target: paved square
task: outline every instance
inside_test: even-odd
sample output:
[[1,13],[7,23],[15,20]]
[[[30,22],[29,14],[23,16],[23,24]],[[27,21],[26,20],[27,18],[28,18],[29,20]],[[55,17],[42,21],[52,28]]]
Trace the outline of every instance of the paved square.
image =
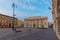
[[47,29],[38,29],[34,28],[30,31],[29,32],[27,28],[22,28],[17,30],[22,30],[22,32],[17,32],[11,31],[13,30],[8,28],[6,29],[0,29],[0,40],[58,40],[58,39],[55,33],[54,34],[54,30],[53,32],[51,28]]

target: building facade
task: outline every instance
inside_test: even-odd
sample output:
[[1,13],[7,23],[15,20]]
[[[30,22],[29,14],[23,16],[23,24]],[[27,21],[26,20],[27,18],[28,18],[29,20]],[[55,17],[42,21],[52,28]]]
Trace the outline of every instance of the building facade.
[[23,25],[24,22],[20,20],[18,20],[17,23],[17,28],[19,28],[23,27],[24,23]]
[[58,38],[60,39],[60,0],[52,0],[52,10],[53,22],[53,28],[56,33]]
[[[0,28],[11,28],[13,25],[13,17],[1,14],[0,15]],[[21,24],[22,26],[22,21],[21,21],[16,18],[14,18],[14,27],[18,27],[19,25],[19,28]]]
[[34,17],[26,18],[24,20],[24,27],[28,27],[35,28],[48,28],[48,18],[47,17],[43,17],[38,16]]

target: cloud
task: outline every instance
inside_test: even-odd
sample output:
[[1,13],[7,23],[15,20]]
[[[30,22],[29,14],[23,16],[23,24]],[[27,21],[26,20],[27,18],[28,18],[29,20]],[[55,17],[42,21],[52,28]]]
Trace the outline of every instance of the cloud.
[[0,2],[5,2],[7,0],[0,0]]
[[49,4],[51,4],[51,0],[42,0],[42,3],[47,4],[51,5]]
[[[48,3],[48,6],[52,5],[48,2],[51,2],[47,0],[20,0],[19,3],[20,8],[22,8],[26,10],[36,10],[38,8],[36,6],[32,5],[32,3],[37,3],[38,6],[40,4],[41,5],[47,5]],[[40,2],[41,3],[39,3],[39,2]],[[35,4],[35,5],[36,5],[36,4]]]
[[21,9],[22,8],[26,10],[35,10],[37,8],[35,6],[31,5],[30,1],[31,2],[34,0],[21,0],[16,2],[17,3],[18,2],[17,6],[18,5]]
[[[29,17],[30,15],[19,12],[15,12],[15,13],[16,16],[14,16],[20,20],[24,20],[22,19]],[[0,14],[7,15],[13,17],[13,12],[10,12],[12,11],[2,9],[1,11],[0,9]],[[28,16],[27,17],[27,15],[28,15]]]
[[2,14],[12,16],[12,6],[11,6],[13,2],[13,0],[0,0],[0,14]]
[[36,2],[38,0],[25,0],[30,3],[31,2]]
[[[0,5],[0,14],[4,14],[4,15],[13,16],[12,6],[11,6],[13,2],[13,1],[11,0],[8,1],[8,0],[3,0],[2,1],[0,0],[1,5]],[[16,17],[19,18],[23,19],[23,18],[27,17],[27,14],[25,14],[21,12],[17,12],[16,10],[15,14],[16,14]],[[24,5],[24,4],[23,5],[22,4],[20,5],[20,4],[16,4],[22,8],[24,8],[24,9],[30,9],[30,10],[33,10],[36,9],[33,6]],[[18,1],[17,0],[15,0],[15,3],[18,3]],[[2,4],[4,4],[3,6]],[[6,4],[6,5],[5,4]],[[4,5],[5,5],[5,6]]]
[[12,16],[13,15],[11,11],[3,9],[0,9],[0,14],[9,15],[7,16]]
[[27,3],[32,2],[36,0],[34,0],[17,0],[20,2],[29,2]]
[[[14,1],[17,6],[17,9],[15,14],[16,14],[16,17],[20,19],[23,19],[33,15],[32,16],[35,15],[37,13],[38,16],[38,13],[42,13],[42,12],[40,12],[40,10],[43,11],[46,9],[42,8],[42,6],[44,6],[47,5],[47,6],[52,5],[49,3],[49,1],[46,0],[0,0],[0,12],[1,14],[9,15],[10,16],[14,15],[12,14],[12,6],[11,6]],[[30,11],[32,15],[29,15],[30,14]],[[41,4],[41,7],[39,6]],[[28,10],[27,12],[26,10]],[[22,9],[22,10],[21,10]],[[32,12],[33,11],[33,12]],[[48,11],[47,11],[48,12]],[[44,12],[43,13],[44,13]],[[48,14],[47,15],[48,15]]]
[[22,5],[19,7],[21,7],[28,10],[34,10],[37,9],[33,6],[27,5]]

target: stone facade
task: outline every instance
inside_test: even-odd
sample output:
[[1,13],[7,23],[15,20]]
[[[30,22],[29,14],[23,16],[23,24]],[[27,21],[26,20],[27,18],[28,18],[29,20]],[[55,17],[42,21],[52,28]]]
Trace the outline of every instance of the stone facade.
[[60,40],[60,0],[52,0],[52,10],[53,22],[53,28],[57,35]]
[[24,27],[28,27],[35,28],[48,28],[48,17],[44,17],[36,16],[35,17],[25,18],[24,21]]
[[24,22],[20,20],[18,20],[17,23],[17,28],[19,28],[23,27],[23,24]]
[[[13,17],[1,14],[0,15],[0,28],[11,28],[13,25]],[[19,28],[21,24],[22,26],[22,21],[21,21],[16,18],[14,18],[14,27],[18,27],[19,25]]]

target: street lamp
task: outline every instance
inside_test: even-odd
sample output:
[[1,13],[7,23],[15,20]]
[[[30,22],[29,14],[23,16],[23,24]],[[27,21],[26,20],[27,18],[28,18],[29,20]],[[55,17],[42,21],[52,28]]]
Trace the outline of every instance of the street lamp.
[[12,5],[13,11],[13,20],[12,25],[13,23],[12,30],[15,30],[14,23],[15,14],[15,10],[16,6],[14,2]]

